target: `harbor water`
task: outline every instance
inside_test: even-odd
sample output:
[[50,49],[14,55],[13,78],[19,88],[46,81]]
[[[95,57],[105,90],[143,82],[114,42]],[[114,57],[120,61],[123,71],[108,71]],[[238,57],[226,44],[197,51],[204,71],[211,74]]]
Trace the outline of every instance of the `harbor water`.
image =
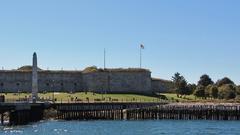
[[240,121],[209,121],[201,120],[203,121],[198,120],[194,121],[174,120],[165,120],[153,121],[148,121],[43,121],[23,126],[7,127],[0,127],[0,135],[165,135],[224,135],[236,135],[240,134]]

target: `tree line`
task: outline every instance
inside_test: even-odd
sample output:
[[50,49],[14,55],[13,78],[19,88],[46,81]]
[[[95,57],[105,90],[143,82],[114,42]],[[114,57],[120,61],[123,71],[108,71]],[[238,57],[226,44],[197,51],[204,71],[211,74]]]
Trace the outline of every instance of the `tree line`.
[[172,80],[174,84],[175,89],[174,90],[179,98],[185,95],[190,95],[192,94],[199,98],[206,99],[210,99],[208,98],[215,99],[240,99],[240,86],[237,86],[232,80],[227,77],[225,77],[215,82],[208,76],[210,75],[205,74],[201,76],[197,84],[192,84],[188,83],[186,79],[179,73],[178,72],[173,75]]

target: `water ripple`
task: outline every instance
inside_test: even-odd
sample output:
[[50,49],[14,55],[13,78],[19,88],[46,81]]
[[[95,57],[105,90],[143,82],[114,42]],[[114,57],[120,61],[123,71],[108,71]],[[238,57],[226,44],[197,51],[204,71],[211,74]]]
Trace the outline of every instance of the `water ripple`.
[[201,134],[208,135],[238,135],[240,132],[240,121],[184,121],[164,120],[161,121],[43,121],[32,125],[12,127],[0,127],[0,135],[22,135],[20,134],[29,135],[184,135],[203,135]]

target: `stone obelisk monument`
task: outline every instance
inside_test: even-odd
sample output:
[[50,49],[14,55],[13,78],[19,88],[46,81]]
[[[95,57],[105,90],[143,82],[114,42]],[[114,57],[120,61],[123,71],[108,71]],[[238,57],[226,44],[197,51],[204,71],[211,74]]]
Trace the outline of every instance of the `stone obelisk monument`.
[[37,62],[37,55],[34,51],[33,58],[32,73],[32,102],[35,103],[37,101],[38,97],[38,76],[37,69],[38,71]]

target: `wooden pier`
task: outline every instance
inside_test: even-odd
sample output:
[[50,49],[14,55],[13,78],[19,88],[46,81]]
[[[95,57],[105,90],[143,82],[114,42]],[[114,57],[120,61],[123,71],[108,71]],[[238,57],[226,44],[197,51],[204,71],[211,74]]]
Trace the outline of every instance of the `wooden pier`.
[[79,103],[67,104],[69,103],[61,104],[55,104],[54,106],[58,113],[57,112],[57,117],[58,119],[71,120],[121,120],[126,119],[127,115],[126,111],[132,109],[147,108],[156,107],[156,106],[164,104],[165,103],[141,103],[137,102],[135,103],[131,102],[129,103],[123,102],[125,103]]
[[170,119],[175,120],[240,120],[240,105],[203,105],[205,104],[199,105],[176,105],[156,103],[99,103],[95,104],[91,103],[87,103],[83,104],[57,104],[56,107],[58,119],[71,120],[145,120],[149,119],[154,120]]
[[218,104],[212,104],[208,105],[204,104],[170,104],[158,102],[154,103],[138,102],[129,102],[115,103],[111,102],[107,103],[98,103],[54,103],[50,104],[38,103],[0,103],[1,124],[6,118],[6,112],[8,115],[9,125],[22,125],[27,124],[31,122],[36,122],[42,120],[44,117],[44,110],[48,109],[49,107],[56,110],[56,119],[71,120],[161,120],[165,119],[180,120],[240,120],[240,104],[233,104],[229,105],[225,104],[224,105]]
[[138,109],[133,109],[127,110],[127,119],[130,120],[143,120],[147,119],[158,120],[166,119],[177,120],[240,120],[240,106],[234,106],[204,105],[163,105],[156,107],[152,108]]
[[[8,119],[8,121],[9,121],[7,125],[23,125],[27,124],[31,122],[36,122],[43,119],[43,112],[46,107],[45,104],[41,103],[0,103],[0,104],[1,124],[3,125],[4,124],[4,120]],[[4,115],[7,113],[9,115]]]

